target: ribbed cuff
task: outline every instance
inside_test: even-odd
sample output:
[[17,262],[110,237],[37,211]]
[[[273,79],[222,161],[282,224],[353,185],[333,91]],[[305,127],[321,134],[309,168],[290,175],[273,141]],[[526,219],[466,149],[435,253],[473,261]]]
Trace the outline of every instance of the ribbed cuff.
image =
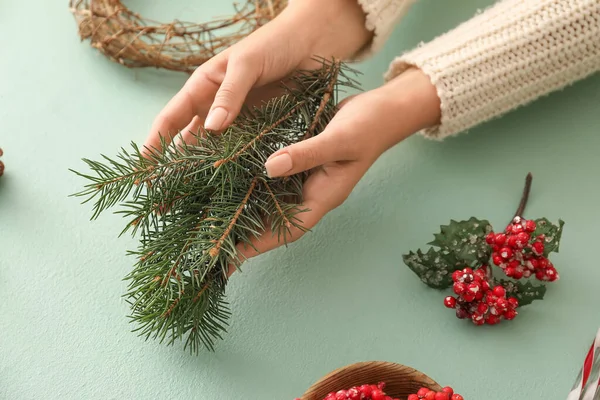
[[431,138],[440,139],[467,129],[498,116],[588,76],[600,70],[600,0],[504,0],[455,29],[395,59],[384,77],[388,81],[414,65],[429,76],[438,93],[441,103],[441,124],[422,133]]

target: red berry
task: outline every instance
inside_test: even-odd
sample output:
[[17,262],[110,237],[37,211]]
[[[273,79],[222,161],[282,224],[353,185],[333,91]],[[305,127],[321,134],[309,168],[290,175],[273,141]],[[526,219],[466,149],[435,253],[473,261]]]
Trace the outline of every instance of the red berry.
[[539,259],[538,257],[538,267],[544,269],[548,267],[549,265],[549,261],[548,259],[544,257],[540,257]]
[[501,233],[497,234],[496,233],[494,240],[494,244],[501,246],[506,242],[507,237],[505,234]]
[[476,297],[477,296],[469,292],[468,292],[464,294],[463,295],[463,299],[467,302],[471,302],[475,300]]
[[419,400],[419,399],[418,395],[414,394],[412,394],[408,396],[407,400]]
[[499,254],[502,258],[507,260],[508,259],[512,258],[513,254],[513,250],[507,247],[505,247],[501,249]]
[[454,282],[458,282],[462,277],[463,274],[462,271],[458,270],[454,272],[453,271],[452,278]]
[[488,293],[486,297],[486,302],[488,305],[489,306],[495,305],[496,302],[498,298],[492,294]]
[[551,266],[546,269],[546,276],[548,279],[548,280],[552,282],[557,280],[559,277],[559,276],[555,268]]
[[492,232],[488,234],[487,234],[485,239],[487,244],[494,244],[496,235]]
[[511,233],[515,235],[516,235],[523,231],[523,226],[520,224],[513,224],[511,228]]
[[496,303],[496,307],[501,313],[509,308],[509,303],[507,299],[503,298],[499,298]]
[[500,322],[500,318],[496,315],[488,315],[486,318],[486,323],[490,325],[494,325],[499,323]]
[[512,308],[517,308],[519,304],[517,299],[514,297],[510,297],[509,299],[508,297],[509,307]]
[[464,274],[473,274],[473,270],[471,268],[467,267],[468,268],[464,268],[463,271]]
[[520,233],[516,235],[517,240],[516,241],[517,245],[522,248],[523,247],[529,242],[530,238],[530,234],[525,232],[520,232]]
[[477,294],[481,289],[481,285],[480,284],[476,282],[472,282],[467,286],[467,290],[471,293],[473,294]]
[[537,241],[532,244],[532,249],[534,253],[539,255],[543,254],[544,250],[544,245],[542,242],[538,241]]
[[422,398],[428,393],[432,390],[429,389],[424,387],[422,389],[421,387],[417,393],[417,396],[420,398]]
[[488,281],[483,281],[481,284],[481,288],[483,292],[486,292],[490,290],[490,285]]
[[512,320],[516,317],[518,313],[513,309],[508,309],[503,315],[506,320]]
[[454,391],[452,387],[447,386],[442,389],[443,392],[448,393],[451,397],[454,393]]
[[435,400],[436,398],[436,392],[432,391],[429,391],[423,398],[423,400]]
[[371,399],[374,400],[385,400],[386,396],[387,397],[384,392],[377,388],[378,389],[374,389],[371,394]]
[[379,382],[377,385],[378,388],[382,390],[384,390],[386,386],[386,383],[384,382]]
[[350,400],[360,400],[361,398],[361,394],[357,388],[355,386],[347,391],[347,399]]
[[345,400],[347,399],[346,392],[345,390],[341,390],[336,393],[335,398],[337,400]]
[[464,400],[463,396],[462,396],[458,394],[454,394],[451,398],[451,400]]
[[503,286],[498,285],[493,288],[493,294],[496,296],[500,297],[504,297],[506,292]]
[[508,237],[507,243],[506,243],[508,247],[515,248],[517,247],[517,237],[516,235],[512,235]]
[[534,258],[530,258],[526,260],[526,266],[530,269],[534,270],[538,268],[539,267],[539,263],[537,259]]
[[518,280],[522,278],[523,276],[523,272],[522,268],[516,268],[512,276],[514,279]]
[[472,321],[474,324],[479,326],[484,324],[485,322],[485,320],[483,316],[479,314],[473,314],[471,317]]
[[477,306],[477,312],[480,314],[484,314],[488,311],[488,307],[487,304],[483,303],[479,303]]
[[535,274],[537,279],[540,280],[544,280],[546,276],[546,274],[545,270],[541,269],[538,269]]
[[444,299],[444,305],[448,308],[455,308],[456,304],[456,300],[454,297],[450,296],[449,296]]
[[515,275],[516,269],[516,268],[511,267],[507,267],[505,270],[505,274],[509,277],[513,277]]
[[458,282],[459,283],[454,283],[453,288],[455,293],[459,295],[464,293],[465,292],[467,287],[465,284]]
[[448,400],[450,399],[450,395],[448,393],[444,392],[439,392],[435,394],[435,400]]
[[535,221],[531,220],[526,220],[524,223],[524,227],[527,232],[534,232],[536,229],[536,225]]
[[372,389],[373,388],[369,385],[363,385],[359,387],[360,392],[365,396],[367,397],[371,395]]
[[476,270],[475,270],[473,274],[476,281],[484,280],[486,277],[486,273],[484,267],[481,268]]
[[493,253],[492,257],[494,265],[500,266],[504,261],[502,257],[497,253]]

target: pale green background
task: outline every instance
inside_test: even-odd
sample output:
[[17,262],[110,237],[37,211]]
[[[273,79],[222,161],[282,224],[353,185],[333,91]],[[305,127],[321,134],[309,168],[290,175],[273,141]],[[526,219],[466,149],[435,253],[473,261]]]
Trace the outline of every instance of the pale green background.
[[[293,246],[258,258],[232,279],[228,294],[234,310],[230,332],[214,353],[191,356],[180,348],[146,342],[129,332],[127,304],[120,298],[127,284],[121,281],[133,262],[124,255],[136,242],[116,237],[124,222],[110,214],[90,224],[90,209],[67,197],[84,183],[66,170],[81,167],[80,157],[96,157],[102,152],[111,155],[131,140],[142,141],[155,114],[183,83],[185,76],[151,70],[133,71],[109,62],[86,44],[80,43],[65,0],[4,0],[0,4],[0,145],[5,151],[6,175],[0,179],[0,399],[292,399],[328,371],[352,362],[376,359],[403,363],[418,368],[444,384],[452,385],[469,399],[564,399],[576,376],[592,338],[600,324],[600,267],[598,262],[600,110],[600,78],[596,76],[453,140],[435,144],[416,136],[389,152],[375,165],[343,206],[326,217],[314,232]],[[530,170],[535,176],[529,216],[567,220],[562,250],[554,259],[563,279],[549,290],[547,299],[529,307],[513,322],[490,328],[478,328],[458,320],[440,304],[444,295],[424,287],[400,260],[401,253],[425,244],[439,225],[452,218],[483,217],[502,227],[515,209],[524,176]],[[380,84],[382,73],[394,55],[451,28],[491,0],[454,1],[420,0],[378,57],[363,65],[365,88]],[[187,0],[152,2],[138,0],[127,3],[147,16],[201,20],[230,10],[230,2]]]

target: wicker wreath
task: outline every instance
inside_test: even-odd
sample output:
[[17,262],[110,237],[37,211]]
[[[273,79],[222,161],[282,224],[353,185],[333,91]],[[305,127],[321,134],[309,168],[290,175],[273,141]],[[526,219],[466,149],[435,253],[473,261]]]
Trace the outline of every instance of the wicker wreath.
[[271,20],[282,11],[287,4],[287,0],[247,0],[242,6],[234,4],[235,15],[227,18],[216,19],[205,23],[194,23],[175,21],[166,24],[144,18],[125,7],[120,0],[70,0],[70,9],[76,18],[79,34],[82,40],[90,39],[91,45],[100,51],[111,60],[130,68],[153,67],[190,73],[197,67]]

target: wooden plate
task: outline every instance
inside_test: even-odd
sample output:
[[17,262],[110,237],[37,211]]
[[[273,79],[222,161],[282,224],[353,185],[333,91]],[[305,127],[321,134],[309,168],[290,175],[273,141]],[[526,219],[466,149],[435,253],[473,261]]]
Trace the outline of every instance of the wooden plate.
[[329,393],[363,384],[376,384],[380,382],[385,382],[386,386],[385,391],[388,396],[404,400],[412,393],[416,393],[421,387],[427,387],[433,390],[440,391],[441,387],[433,380],[424,374],[412,368],[402,365],[389,362],[371,361],[352,364],[333,371],[311,386],[300,399],[303,400],[323,400]]

